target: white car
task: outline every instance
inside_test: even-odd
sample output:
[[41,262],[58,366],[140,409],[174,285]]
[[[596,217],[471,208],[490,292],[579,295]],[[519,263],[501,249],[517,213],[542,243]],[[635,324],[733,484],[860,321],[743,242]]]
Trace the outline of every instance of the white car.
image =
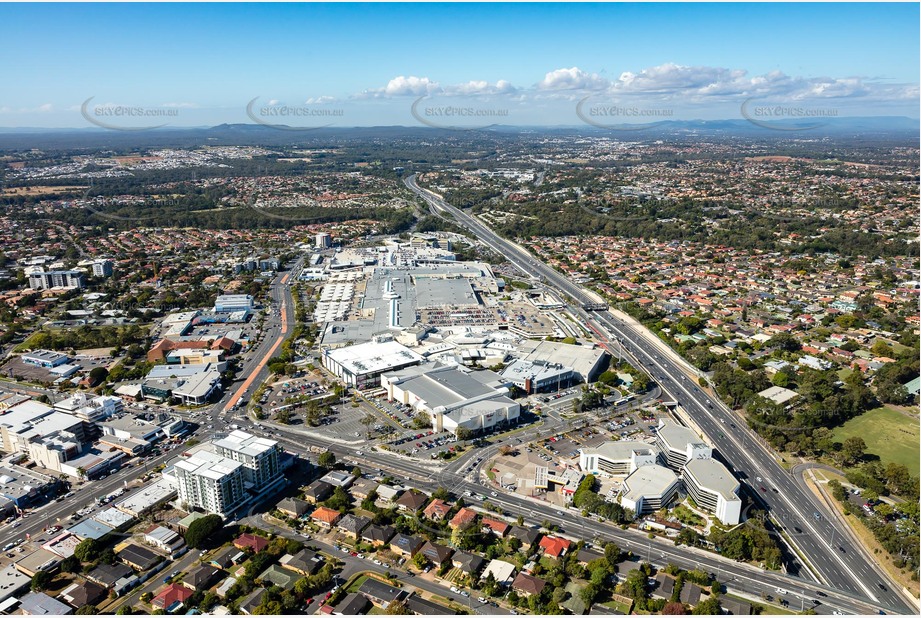
[[788,591],[782,588],[777,588],[776,590],[777,594],[783,595],[787,595],[788,593]]

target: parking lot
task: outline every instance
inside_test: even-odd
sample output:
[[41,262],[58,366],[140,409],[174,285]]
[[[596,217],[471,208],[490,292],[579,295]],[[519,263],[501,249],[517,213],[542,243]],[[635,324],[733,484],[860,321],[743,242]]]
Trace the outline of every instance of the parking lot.
[[282,406],[295,404],[291,411],[296,411],[298,402],[306,403],[308,399],[322,399],[330,395],[331,391],[322,385],[316,377],[304,371],[299,371],[293,377],[280,379],[272,384],[256,402],[263,407],[264,411],[270,414]]

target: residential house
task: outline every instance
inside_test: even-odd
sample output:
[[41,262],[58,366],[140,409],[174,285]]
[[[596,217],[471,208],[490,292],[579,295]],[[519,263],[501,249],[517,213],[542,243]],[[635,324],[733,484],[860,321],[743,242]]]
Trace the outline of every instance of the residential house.
[[315,552],[308,549],[303,549],[295,554],[285,554],[279,561],[280,566],[287,569],[305,576],[309,576],[317,572],[322,567],[322,558]]
[[511,584],[516,572],[516,568],[514,564],[502,560],[492,559],[487,565],[480,579],[482,580],[486,579],[491,575],[498,584],[504,586]]
[[466,507],[462,507],[449,522],[450,529],[457,529],[468,525],[476,521],[477,515],[476,511]]
[[547,584],[544,580],[525,573],[519,573],[512,583],[512,589],[520,595],[525,597],[529,597],[533,595],[539,595],[543,590]]
[[455,551],[452,557],[452,566],[460,570],[465,574],[474,577],[482,570],[486,563],[485,559],[478,555],[462,551]]
[[321,480],[317,480],[307,486],[304,492],[304,500],[311,504],[315,505],[325,500],[331,496],[334,489],[333,485],[330,484]]
[[171,584],[153,598],[150,603],[153,607],[164,610],[171,613],[177,611],[194,593],[188,588],[179,584]]
[[395,554],[408,559],[414,557],[423,545],[424,541],[416,537],[402,534],[397,534],[390,540],[390,548]]
[[207,590],[220,580],[223,574],[222,571],[209,564],[200,564],[188,572],[183,579],[181,583],[192,590]]
[[266,591],[265,587],[258,587],[247,595],[240,601],[238,606],[241,613],[248,615],[253,615],[256,610],[261,604],[263,596]]
[[428,615],[433,616],[458,615],[460,612],[426,599],[421,598],[416,593],[406,598],[405,602],[407,609],[415,615]]
[[353,483],[349,490],[353,498],[362,501],[370,497],[377,489],[379,484],[376,482],[369,479],[357,478]]
[[510,530],[511,526],[505,522],[499,520],[486,517],[482,517],[481,523],[482,531],[491,533],[500,538],[504,538]]
[[442,566],[450,558],[453,553],[451,548],[438,544],[427,541],[419,551],[423,555],[431,562],[438,566]]
[[385,609],[392,603],[396,601],[401,601],[407,596],[407,592],[403,589],[394,587],[389,584],[373,578],[369,577],[361,584],[358,591],[370,600],[374,605]]
[[541,538],[541,534],[538,530],[515,525],[517,526],[513,526],[509,534],[511,537],[519,540],[523,549],[529,550],[536,545]]
[[294,519],[298,519],[305,515],[310,509],[310,503],[304,500],[298,499],[299,498],[288,497],[280,501],[275,507],[284,515]]
[[76,609],[86,606],[96,605],[107,597],[107,590],[102,586],[90,581],[86,581],[79,583],[75,582],[65,588],[59,597]]
[[363,595],[358,593],[350,593],[343,598],[343,600],[334,608],[333,615],[351,616],[360,615],[365,615],[372,603]]
[[361,539],[375,547],[380,547],[388,543],[395,533],[394,528],[388,525],[384,526],[375,524],[371,524],[364,529],[361,534]]
[[424,493],[413,490],[407,490],[396,500],[395,504],[400,511],[411,513],[416,513],[424,507],[428,501],[428,496]]
[[427,518],[433,521],[442,521],[449,513],[452,507],[440,499],[435,499],[424,509],[423,513]]
[[357,539],[362,531],[372,522],[368,517],[347,514],[338,521],[337,528],[350,538]]
[[233,546],[229,546],[221,549],[211,557],[209,564],[221,569],[229,569],[232,565],[237,564],[245,558],[246,554],[239,549]]
[[107,588],[112,588],[121,580],[131,576],[135,573],[130,567],[124,564],[117,563],[112,565],[101,563],[86,575],[87,579]]
[[310,517],[313,522],[326,529],[330,529],[338,522],[342,515],[339,511],[324,506],[320,506],[314,510]]
[[260,536],[249,533],[245,533],[236,538],[233,543],[234,547],[240,550],[246,550],[255,552],[259,552],[265,549],[269,544],[268,540]]
[[561,558],[565,556],[571,544],[570,540],[560,537],[548,536],[544,536],[539,543],[540,548],[543,550],[544,555],[557,559]]

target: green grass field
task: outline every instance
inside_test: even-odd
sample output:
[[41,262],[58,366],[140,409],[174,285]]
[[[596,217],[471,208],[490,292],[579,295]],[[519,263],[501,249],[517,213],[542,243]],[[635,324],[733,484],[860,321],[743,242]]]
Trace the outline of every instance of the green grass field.
[[913,475],[918,475],[921,464],[919,457],[919,436],[921,436],[918,419],[907,416],[891,408],[884,407],[872,410],[848,421],[834,432],[834,439],[841,442],[848,437],[857,436],[862,437],[867,445],[868,452],[879,456],[884,464],[892,462],[906,465]]

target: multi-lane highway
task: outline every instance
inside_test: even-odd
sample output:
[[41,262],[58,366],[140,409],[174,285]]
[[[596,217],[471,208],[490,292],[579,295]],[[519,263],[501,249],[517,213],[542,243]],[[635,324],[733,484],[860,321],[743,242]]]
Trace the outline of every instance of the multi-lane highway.
[[746,480],[765,479],[765,492],[755,485],[754,492],[768,509],[774,520],[784,531],[786,538],[795,545],[811,573],[822,583],[850,594],[860,596],[888,611],[900,613],[916,613],[905,600],[911,597],[902,594],[863,549],[855,546],[834,516],[829,514],[823,505],[796,483],[752,432],[715,398],[707,394],[688,377],[688,367],[662,344],[656,342],[642,326],[624,315],[617,316],[608,310],[589,313],[581,310],[582,304],[602,301],[597,295],[575,284],[519,246],[500,237],[478,219],[448,204],[438,195],[419,186],[414,175],[404,178],[405,185],[428,203],[433,212],[452,216],[474,234],[482,242],[525,272],[533,274],[573,300],[575,312],[604,339],[614,342],[640,367],[647,371],[686,411],[724,459]]

